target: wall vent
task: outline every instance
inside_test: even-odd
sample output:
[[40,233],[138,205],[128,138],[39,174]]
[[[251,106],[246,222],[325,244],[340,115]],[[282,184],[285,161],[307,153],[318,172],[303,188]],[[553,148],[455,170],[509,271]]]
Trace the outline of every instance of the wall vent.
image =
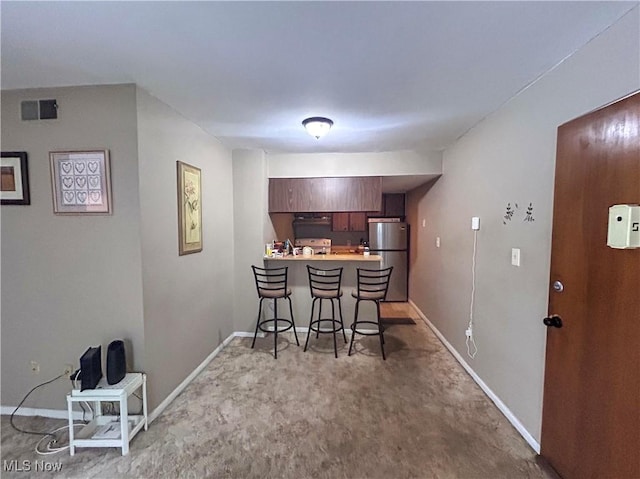
[[57,113],[58,105],[56,99],[50,99],[46,100],[37,100],[21,101],[21,117],[22,121],[57,119]]

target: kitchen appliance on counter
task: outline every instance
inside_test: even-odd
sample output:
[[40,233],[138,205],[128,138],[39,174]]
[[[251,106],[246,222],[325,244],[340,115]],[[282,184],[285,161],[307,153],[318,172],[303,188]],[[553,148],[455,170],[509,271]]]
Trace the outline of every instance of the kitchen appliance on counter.
[[382,265],[383,268],[393,266],[393,271],[391,275],[386,301],[408,301],[408,233],[409,225],[404,222],[386,222],[369,222],[369,245],[371,254],[381,256],[383,260]]
[[303,248],[308,247],[312,248],[315,254],[331,254],[331,248],[332,240],[325,238],[296,238],[294,245],[296,247]]

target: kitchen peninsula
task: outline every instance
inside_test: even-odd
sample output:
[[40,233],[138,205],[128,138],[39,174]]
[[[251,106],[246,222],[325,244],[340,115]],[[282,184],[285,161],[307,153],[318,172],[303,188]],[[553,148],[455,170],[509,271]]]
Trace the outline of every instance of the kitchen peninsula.
[[[353,320],[356,299],[351,296],[351,292],[357,288],[357,268],[374,269],[379,269],[383,267],[381,256],[377,255],[366,256],[359,254],[340,253],[340,254],[289,255],[282,257],[264,257],[265,268],[271,268],[288,267],[288,286],[291,290],[294,316],[297,328],[307,329],[311,312],[311,305],[312,301],[306,265],[324,269],[343,268],[341,288],[344,294],[341,299],[344,324],[347,331]],[[367,301],[360,304],[361,315],[375,315],[375,305]],[[323,318],[331,315],[329,301],[323,301]],[[336,318],[340,317],[336,306]],[[273,315],[272,311],[267,311],[267,315]],[[283,307],[282,312],[288,309]],[[317,309],[313,316],[317,315]]]

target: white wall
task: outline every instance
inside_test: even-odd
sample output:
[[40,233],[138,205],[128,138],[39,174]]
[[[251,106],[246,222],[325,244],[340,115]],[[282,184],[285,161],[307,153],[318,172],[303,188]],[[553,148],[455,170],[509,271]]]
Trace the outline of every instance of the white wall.
[[[185,119],[168,106],[139,88],[137,94],[142,263],[144,302],[144,320],[146,359],[150,407],[154,407],[174,389],[226,338],[233,332],[233,204],[231,152],[199,127]],[[178,257],[176,160],[185,162],[202,170],[202,187],[203,251]]]
[[[79,358],[88,346],[103,344],[103,352],[111,340],[119,338],[132,342],[133,349],[128,351],[136,369],[144,369],[143,345],[141,256],[140,247],[135,89],[133,85],[2,91],[2,151],[27,151],[32,204],[25,206],[2,206],[2,320],[2,406],[15,406],[32,387],[63,372],[65,362],[79,367]],[[51,183],[48,153],[52,151],[85,149],[101,148],[110,150],[113,208],[112,216],[57,216],[53,214]],[[70,382],[62,379],[36,391],[24,406],[66,410],[65,394],[70,388]],[[53,99],[59,101],[58,120],[24,122],[20,120],[20,100]],[[32,375],[29,366],[31,359],[40,363],[40,375]]]
[[298,154],[268,154],[268,177],[275,177],[350,176],[375,176],[438,175],[442,173],[442,152],[434,152],[421,154],[411,151],[395,151],[393,152],[350,153],[320,153]]
[[[540,438],[546,329],[541,322],[547,311],[549,277],[556,132],[560,124],[640,88],[640,19],[638,7],[621,20],[474,128],[444,153],[443,176],[435,182],[412,191],[408,196],[409,221],[416,226],[425,218],[426,228],[418,227],[413,231],[410,297],[486,383],[501,399],[536,440]],[[479,350],[475,360],[466,356],[465,331],[469,316],[473,238],[469,223],[472,216],[481,216],[477,256],[477,283],[474,330]],[[510,222],[503,223],[507,203],[518,203],[519,208]],[[510,266],[512,247],[521,248],[521,268]],[[534,222],[523,222],[529,202],[533,205]],[[441,237],[441,248],[434,247],[436,236]]]

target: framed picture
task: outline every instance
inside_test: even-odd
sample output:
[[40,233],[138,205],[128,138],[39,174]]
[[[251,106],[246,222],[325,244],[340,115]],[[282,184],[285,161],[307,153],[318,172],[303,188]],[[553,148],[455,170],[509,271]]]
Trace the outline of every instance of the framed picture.
[[62,215],[78,215],[82,214],[95,215],[107,215],[112,213],[111,194],[110,166],[108,150],[89,150],[85,151],[50,152],[50,162],[54,213]]
[[0,173],[0,203],[3,205],[30,205],[30,200],[28,175],[27,152],[1,152]]
[[179,253],[181,255],[196,253],[202,251],[202,234],[201,171],[202,170],[177,160],[177,187],[178,209]]

